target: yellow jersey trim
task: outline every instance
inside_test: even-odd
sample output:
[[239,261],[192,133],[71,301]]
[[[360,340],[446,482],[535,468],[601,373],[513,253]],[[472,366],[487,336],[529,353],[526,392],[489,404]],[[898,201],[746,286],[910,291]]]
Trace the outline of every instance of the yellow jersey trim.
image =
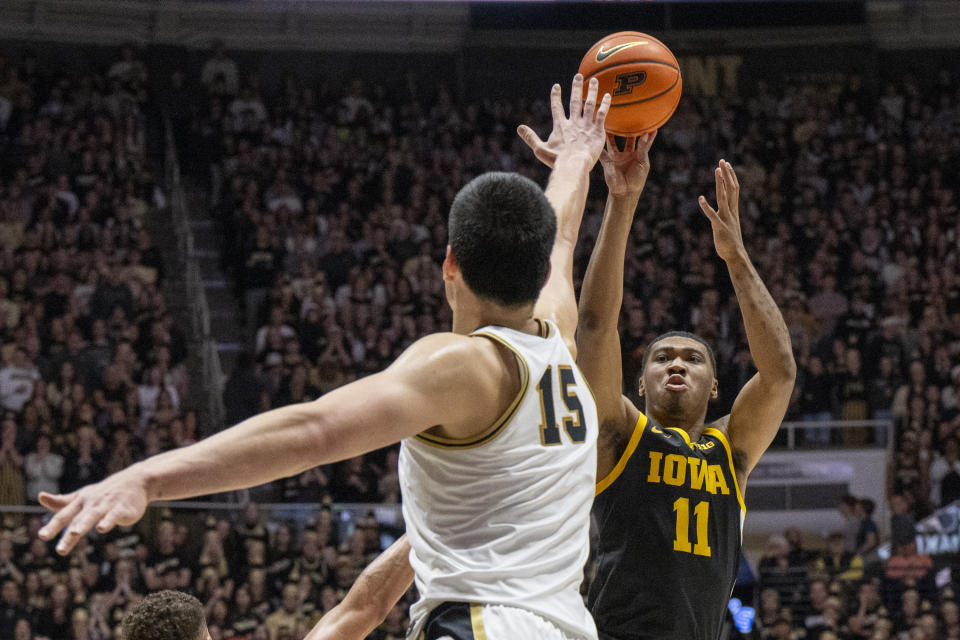
[[693,447],[689,434],[683,429],[674,427],[664,427],[664,429],[668,429],[677,433],[681,436],[688,446],[692,449]]
[[476,447],[488,443],[496,437],[516,414],[527,391],[529,383],[529,366],[522,354],[505,340],[493,333],[479,331],[469,335],[483,337],[496,341],[511,350],[515,355],[520,365],[521,383],[519,392],[505,411],[492,425],[478,434],[464,438],[450,438],[422,432],[414,437],[427,445],[440,448],[455,449],[464,449]]
[[745,502],[738,483],[737,474],[732,457],[732,452],[730,444],[725,433],[720,430],[713,427],[709,427],[704,430],[704,435],[712,435],[721,441],[726,451],[729,465],[732,475],[738,501],[743,512],[746,513],[746,509]]
[[472,603],[470,605],[470,612],[471,624],[474,640],[487,640],[482,617],[482,607],[480,604]]
[[647,418],[643,412],[640,412],[636,425],[626,448],[615,466],[602,480],[597,483],[595,490],[595,496],[600,494],[616,481],[616,479],[621,475],[627,464],[637,447],[645,429],[647,422]]

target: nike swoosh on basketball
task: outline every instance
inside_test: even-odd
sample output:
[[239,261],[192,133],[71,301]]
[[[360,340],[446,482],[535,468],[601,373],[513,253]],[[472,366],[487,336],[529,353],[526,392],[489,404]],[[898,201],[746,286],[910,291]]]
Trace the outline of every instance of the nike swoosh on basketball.
[[623,50],[637,45],[646,44],[646,41],[637,41],[635,42],[625,43],[613,47],[605,51],[602,46],[597,52],[596,57],[596,62],[601,62],[612,55]]

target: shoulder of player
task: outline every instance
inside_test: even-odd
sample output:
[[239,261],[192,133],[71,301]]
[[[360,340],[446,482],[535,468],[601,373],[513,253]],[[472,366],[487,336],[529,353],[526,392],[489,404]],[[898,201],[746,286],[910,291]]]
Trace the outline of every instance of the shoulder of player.
[[431,379],[443,381],[447,386],[459,386],[463,384],[477,385],[499,379],[503,372],[504,360],[501,356],[497,344],[488,339],[477,336],[468,336],[447,332],[430,334],[420,339],[407,348],[395,362],[392,368],[402,368],[417,376],[424,376],[423,380]]
[[641,420],[645,422],[646,418],[644,415],[627,396],[621,395],[620,402],[618,410],[610,415],[604,415],[601,419],[603,431],[616,432],[616,440],[629,439],[635,430],[638,424]]
[[707,425],[705,429],[712,429],[722,434],[723,439],[729,448],[733,466],[737,473],[745,476],[746,462],[746,453],[737,447],[736,441],[732,441],[728,430],[730,418],[729,413]]
[[721,432],[726,436],[728,432],[728,428],[730,417],[729,413],[722,417],[706,425],[706,428],[710,428],[715,429]]
[[466,357],[487,357],[492,359],[498,353],[494,342],[481,336],[469,335],[463,335],[451,332],[438,332],[421,338],[409,346],[400,357],[405,358],[411,355],[421,358],[430,360],[432,364],[440,364],[450,360]]
[[471,437],[480,431],[478,425],[485,427],[494,422],[517,393],[516,385],[517,361],[507,349],[488,339],[449,333],[438,333],[422,338],[408,348],[384,374],[394,376],[392,382],[412,400],[406,400],[409,409],[422,412],[427,402],[435,410],[436,423],[443,426],[435,435],[451,438]]
[[641,421],[645,422],[646,418],[627,396],[621,396],[622,410],[616,414],[602,417],[600,421],[600,431],[598,441],[600,454],[609,457],[619,458],[626,450],[630,441],[633,437],[638,425]]

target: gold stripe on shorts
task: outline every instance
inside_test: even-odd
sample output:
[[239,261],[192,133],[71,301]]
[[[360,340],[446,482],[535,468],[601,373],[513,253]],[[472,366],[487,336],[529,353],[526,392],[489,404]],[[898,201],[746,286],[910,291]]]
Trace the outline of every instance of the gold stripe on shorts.
[[482,618],[482,607],[480,604],[470,603],[470,610],[471,626],[473,632],[474,640],[487,640]]

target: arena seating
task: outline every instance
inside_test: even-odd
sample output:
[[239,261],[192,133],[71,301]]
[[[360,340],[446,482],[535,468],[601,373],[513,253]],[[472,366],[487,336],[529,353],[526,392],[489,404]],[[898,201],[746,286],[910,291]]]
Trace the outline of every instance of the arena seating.
[[[960,86],[945,73],[938,85],[891,84],[875,96],[855,76],[755,89],[742,98],[686,98],[652,149],[653,167],[629,243],[622,323],[625,392],[632,395],[645,344],[664,330],[690,329],[714,342],[723,397],[711,411],[721,416],[752,371],[738,309],[695,197],[713,192],[711,167],[720,156],[735,162],[743,186],[741,217],[750,255],[788,320],[800,371],[789,420],[893,418],[896,424],[887,491],[893,516],[891,558],[880,560],[870,502],[851,498],[841,508],[851,527],[823,539],[792,530],[769,539],[759,562],[755,606],[759,639],[960,638],[955,592],[960,571],[944,579],[912,542],[913,523],[960,497],[960,248],[956,171],[960,158]],[[546,173],[513,132],[519,121],[546,133],[550,116],[542,100],[459,102],[448,92],[398,94],[359,81],[338,91],[290,82],[284,92],[265,97],[241,68],[235,95],[228,83],[197,67],[186,74],[196,100],[175,124],[196,133],[190,150],[215,166],[224,255],[245,312],[251,352],[226,384],[225,402],[232,421],[271,407],[307,400],[383,367],[418,337],[450,326],[439,271],[446,243],[445,215],[455,192],[470,177],[489,170],[518,171],[542,182]],[[182,334],[173,326],[160,289],[163,267],[143,222],[157,211],[142,125],[150,101],[144,65],[123,57],[107,71],[64,79],[25,60],[0,60],[0,243],[0,333],[4,340],[0,398],[5,412],[0,450],[0,503],[23,504],[42,490],[70,490],[142,457],[192,441],[196,416],[179,410],[187,385]],[[142,526],[90,541],[65,560],[36,540],[39,518],[6,518],[0,537],[0,638],[110,638],[126,604],[149,590],[170,586],[192,591],[205,603],[213,638],[298,638],[338,600],[382,545],[377,520],[368,518],[345,540],[326,508],[302,528],[250,505],[237,522],[212,514],[199,527],[162,514]],[[399,502],[395,448],[277,482],[266,495],[276,502]],[[577,272],[582,273],[600,223],[604,192],[598,180],[584,222]],[[852,429],[841,436],[809,432],[808,446],[856,446],[878,436]],[[371,638],[403,638],[411,592]]]

